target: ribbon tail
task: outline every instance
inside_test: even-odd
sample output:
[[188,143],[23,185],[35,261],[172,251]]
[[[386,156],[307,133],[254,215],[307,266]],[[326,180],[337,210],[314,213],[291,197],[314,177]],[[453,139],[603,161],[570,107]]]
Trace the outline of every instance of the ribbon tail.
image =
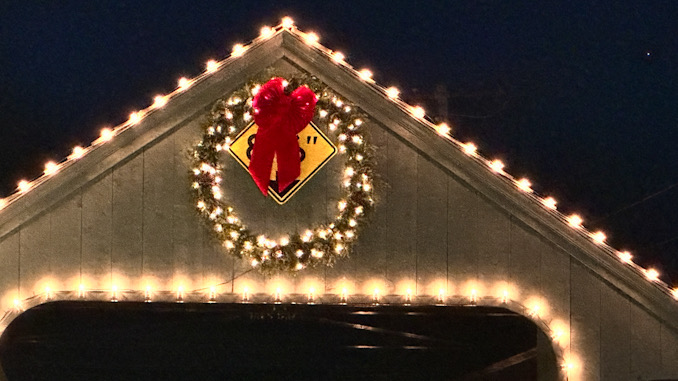
[[281,193],[299,177],[300,173],[300,157],[299,146],[296,134],[284,137],[280,136],[277,149],[278,176],[278,192]]
[[275,154],[274,142],[264,134],[256,133],[256,143],[253,148],[249,167],[249,171],[255,183],[264,196],[267,196],[270,177],[273,161]]

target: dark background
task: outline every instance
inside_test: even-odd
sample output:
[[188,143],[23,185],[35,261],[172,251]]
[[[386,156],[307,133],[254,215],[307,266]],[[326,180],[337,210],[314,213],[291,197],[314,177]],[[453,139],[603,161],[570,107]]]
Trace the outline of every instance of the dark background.
[[458,140],[475,142],[488,158],[499,158],[507,164],[507,171],[517,177],[528,176],[541,194],[555,196],[563,213],[580,212],[588,228],[605,230],[613,247],[631,250],[640,265],[657,267],[669,283],[678,284],[678,141],[678,1],[587,1],[537,2],[476,0],[423,5],[418,2],[378,2],[374,4],[319,2],[283,4],[279,1],[143,1],[109,1],[3,1],[0,10],[0,196],[10,195],[19,179],[39,176],[47,160],[62,160],[76,144],[86,145],[98,136],[99,129],[125,121],[130,112],[150,105],[153,96],[174,90],[178,77],[199,75],[208,59],[226,57],[234,44],[255,38],[263,25],[276,25],[283,15],[291,15],[302,30],[318,32],[324,45],[343,52],[356,68],[369,67],[380,84],[399,86],[406,101],[424,102],[430,116],[443,115],[431,98],[437,85],[445,85],[449,94],[448,119]]
[[[72,381],[155,380],[465,380],[525,381],[537,379],[537,327],[527,318],[499,307],[383,306],[294,305],[222,303],[214,304],[76,302],[43,303],[15,319],[0,340],[0,356],[7,378],[13,381],[56,380]],[[556,367],[552,351],[544,360]]]

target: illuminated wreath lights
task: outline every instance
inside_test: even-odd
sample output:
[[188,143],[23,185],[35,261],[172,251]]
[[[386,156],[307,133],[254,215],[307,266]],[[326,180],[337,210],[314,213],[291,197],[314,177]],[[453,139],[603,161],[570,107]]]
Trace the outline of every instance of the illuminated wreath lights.
[[295,232],[276,241],[263,234],[254,234],[242,223],[233,207],[222,200],[221,184],[226,181],[220,161],[223,151],[227,150],[237,135],[252,122],[252,99],[259,90],[260,84],[277,75],[269,75],[264,80],[251,82],[226,98],[216,102],[203,129],[203,138],[193,149],[194,166],[192,176],[197,209],[230,254],[247,260],[252,267],[267,273],[279,271],[297,271],[322,264],[331,265],[339,258],[347,256],[351,245],[356,239],[358,230],[363,226],[374,205],[373,192],[373,170],[372,165],[373,149],[366,141],[362,133],[366,116],[354,105],[343,99],[315,77],[308,75],[299,75],[283,81],[286,91],[291,91],[300,86],[308,86],[318,98],[314,120],[336,136],[338,150],[345,160],[341,185],[343,194],[337,205],[338,214],[333,222],[307,229],[304,233]]
[[[597,243],[594,238],[602,236],[595,236],[581,225],[573,226],[569,221],[571,217],[576,215],[567,216],[557,210],[557,201],[552,197],[542,197],[534,193],[527,179],[518,180],[504,171],[504,164],[499,160],[488,160],[479,155],[476,146],[472,143],[463,143],[450,136],[451,129],[445,122],[437,125],[426,118],[423,108],[411,105],[399,99],[400,91],[395,87],[382,87],[373,80],[371,71],[366,69],[358,71],[347,62],[343,53],[328,48],[319,43],[320,37],[315,33],[306,33],[298,29],[290,17],[284,17],[279,25],[273,27],[265,26],[261,28],[259,36],[246,44],[235,44],[230,55],[221,61],[208,61],[204,72],[192,79],[183,77],[179,79],[177,89],[169,94],[156,96],[153,103],[145,109],[130,114],[129,120],[113,128],[102,129],[101,136],[88,147],[76,146],[66,159],[58,163],[48,162],[42,175],[32,181],[22,180],[18,183],[17,192],[5,198],[0,198],[0,212],[27,192],[46,181],[59,171],[69,166],[82,157],[126,130],[141,122],[145,116],[161,108],[172,98],[176,97],[195,84],[204,80],[224,65],[245,54],[251,48],[264,42],[285,30],[298,36],[307,44],[326,56],[333,62],[378,91],[407,113],[432,129],[442,137],[483,165],[506,181],[524,192],[526,196],[544,207],[550,214],[564,223],[568,224],[583,236]],[[630,253],[612,248],[604,242],[598,245],[608,254],[626,264],[638,274],[659,287],[667,294],[678,300],[678,286],[672,289],[660,279],[656,269],[646,269],[634,263]]]

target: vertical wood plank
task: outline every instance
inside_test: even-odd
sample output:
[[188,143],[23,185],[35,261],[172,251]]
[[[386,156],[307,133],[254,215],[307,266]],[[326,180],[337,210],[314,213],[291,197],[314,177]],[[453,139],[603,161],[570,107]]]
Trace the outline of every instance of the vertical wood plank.
[[478,227],[476,234],[478,243],[477,252],[479,270],[478,275],[479,288],[483,289],[485,294],[499,297],[503,295],[503,289],[508,287],[509,271],[509,263],[510,217],[493,204],[481,197],[478,197],[477,209]]
[[[193,145],[200,139],[200,129],[198,123],[193,123],[183,127],[174,133],[174,145],[173,150],[174,160],[173,182],[176,186],[176,201],[171,205],[173,212],[172,225],[174,268],[175,276],[185,276],[193,280],[197,287],[202,287],[206,286],[203,274],[202,241],[202,226],[195,209],[193,196],[189,174],[191,169],[191,159],[188,154]],[[216,281],[211,279],[210,282]]]
[[50,221],[51,228],[50,239],[51,247],[50,262],[51,268],[56,277],[59,284],[51,286],[55,288],[59,286],[64,289],[74,289],[78,286],[80,273],[82,232],[81,233],[82,211],[81,194],[77,192],[55,208],[51,214]]
[[662,324],[661,327],[661,359],[663,374],[663,378],[678,377],[678,334],[674,331]]
[[569,254],[561,252],[544,242],[541,254],[541,293],[544,299],[548,303],[549,315],[569,325],[570,309],[571,291],[570,277],[571,260]]
[[377,230],[382,243],[371,241],[374,245],[371,250],[380,254],[380,262],[384,263],[387,271],[387,279],[393,284],[405,279],[416,279],[417,217],[417,189],[418,173],[417,162],[422,159],[414,150],[392,135],[388,135],[388,155],[387,159],[390,202],[386,208],[387,222],[387,231],[385,237],[382,231]]
[[509,268],[510,280],[516,287],[516,297],[526,300],[534,297],[541,298],[541,252],[542,244],[539,239],[533,231],[529,230],[521,224],[512,219],[511,230],[510,257]]
[[30,296],[41,293],[44,286],[40,281],[47,277],[52,277],[50,265],[50,218],[49,214],[43,214],[22,227],[21,234],[21,245],[20,249],[21,255],[20,262],[21,264],[20,285],[22,296]]
[[617,380],[628,379],[630,376],[630,332],[629,325],[631,324],[630,317],[630,309],[628,300],[613,289],[607,286],[601,287],[601,300],[604,301],[604,308],[601,309],[601,343],[600,349],[601,357],[601,379],[606,380]]
[[125,280],[123,285],[119,279],[117,286],[121,288],[141,288],[145,286],[141,284],[142,266],[142,256],[143,222],[142,218],[143,202],[143,156],[140,154],[113,170],[112,177],[113,186],[112,205],[112,232],[111,245],[112,269],[114,273],[124,275]]
[[425,290],[427,286],[438,280],[447,281],[447,246],[448,200],[447,193],[448,182],[443,180],[448,176],[443,170],[423,157],[419,157],[417,161],[417,202],[416,228],[417,234],[416,245],[416,274],[417,290]]
[[111,252],[112,208],[112,175],[110,172],[82,191],[82,268],[81,273],[85,286],[89,288],[107,288],[111,286]]
[[3,311],[11,308],[14,298],[19,296],[19,275],[20,271],[19,267],[20,253],[20,232],[14,232],[4,237],[0,243],[0,307]]
[[447,262],[448,268],[448,293],[461,295],[465,293],[470,285],[477,283],[478,269],[478,244],[476,236],[479,229],[478,222],[478,197],[475,192],[469,189],[453,177],[448,177],[448,258]]
[[173,223],[173,211],[170,206],[174,204],[176,186],[173,182],[174,164],[174,143],[172,137],[167,137],[154,145],[146,148],[143,155],[143,275],[158,279],[168,287],[175,287],[173,280],[173,239],[171,235]]
[[630,331],[631,335],[630,346],[631,379],[639,378],[650,379],[656,378],[660,374],[661,366],[661,352],[660,323],[640,307],[630,302]]
[[601,303],[600,296],[601,283],[588,270],[577,264],[573,263],[571,267],[571,326],[570,340],[572,349],[582,360],[582,368],[579,373],[584,380],[600,380],[600,343],[601,339],[600,324],[600,307]]

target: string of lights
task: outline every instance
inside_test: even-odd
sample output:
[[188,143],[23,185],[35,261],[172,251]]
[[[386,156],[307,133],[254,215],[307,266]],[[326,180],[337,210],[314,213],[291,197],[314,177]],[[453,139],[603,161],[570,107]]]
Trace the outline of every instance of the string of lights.
[[672,288],[660,279],[660,274],[656,269],[650,268],[646,269],[634,263],[632,255],[627,251],[620,251],[606,244],[607,235],[601,231],[592,232],[584,227],[582,218],[576,213],[566,215],[558,210],[556,200],[550,196],[540,196],[533,191],[531,181],[526,178],[517,179],[505,171],[505,164],[498,159],[490,160],[482,156],[473,142],[462,142],[452,137],[450,126],[445,123],[435,124],[426,116],[426,112],[421,106],[411,105],[400,99],[400,92],[395,86],[383,87],[375,82],[372,71],[368,69],[355,69],[346,61],[343,53],[329,49],[319,43],[320,38],[315,32],[304,32],[298,29],[291,18],[285,16],[280,24],[274,27],[265,26],[261,28],[259,36],[246,44],[235,44],[230,55],[221,61],[211,60],[207,61],[204,72],[193,79],[183,77],[179,79],[177,89],[166,95],[156,95],[152,104],[145,109],[131,113],[127,121],[113,128],[103,128],[98,139],[94,140],[89,147],[76,146],[68,157],[60,162],[50,161],[46,163],[43,175],[31,181],[22,180],[18,183],[17,192],[0,200],[0,212],[29,191],[44,182],[88,153],[109,141],[124,131],[135,126],[145,117],[166,105],[169,100],[179,95],[195,84],[207,78],[225,64],[244,55],[249,49],[260,44],[285,30],[299,37],[308,45],[327,56],[330,60],[361,80],[389,99],[401,109],[426,126],[430,128],[447,141],[506,182],[510,183],[535,202],[542,206],[554,217],[570,226],[576,232],[589,239],[607,254],[616,258],[640,275],[658,286],[662,291],[678,300],[678,287]]
[[[496,159],[488,159],[481,155],[475,143],[459,141],[451,135],[452,128],[444,123],[437,124],[431,121],[422,107],[408,104],[400,98],[400,91],[394,86],[384,87],[375,82],[373,72],[368,69],[355,69],[346,61],[343,53],[329,49],[319,43],[320,38],[316,33],[299,31],[291,18],[285,16],[280,24],[274,27],[263,27],[258,37],[246,44],[235,44],[229,57],[220,61],[208,60],[203,73],[194,78],[180,78],[176,89],[169,94],[156,96],[149,107],[132,113],[127,121],[117,126],[102,129],[99,137],[86,147],[76,146],[70,155],[61,162],[47,162],[42,176],[30,181],[22,180],[18,183],[17,192],[0,200],[0,211],[9,207],[27,193],[126,130],[131,128],[197,83],[207,78],[229,62],[247,54],[248,50],[285,31],[292,33],[308,45],[328,58],[332,62],[390,100],[401,110],[437,134],[451,145],[506,183],[512,185],[527,198],[543,208],[545,212],[597,246],[601,253],[612,256],[667,294],[678,300],[678,288],[671,288],[660,279],[660,275],[656,269],[642,267],[634,263],[633,254],[610,247],[606,242],[607,236],[603,231],[588,231],[580,215],[575,213],[566,214],[559,210],[557,200],[550,196],[536,194],[529,179],[514,177],[506,171],[505,163]],[[285,293],[285,288],[274,281],[269,282],[275,291],[258,289],[253,285],[244,286],[238,293],[219,293],[217,286],[204,287],[198,291],[186,291],[183,285],[171,290],[154,289],[150,285],[140,289],[119,289],[115,284],[108,289],[90,289],[81,283],[76,290],[56,291],[48,287],[43,292],[24,299],[17,297],[12,308],[6,312],[0,322],[2,329],[23,310],[37,304],[53,300],[73,299],[122,301],[227,302],[280,303],[357,303],[380,304],[384,303],[458,305],[501,305],[530,317],[541,328],[551,336],[564,373],[570,375],[581,367],[577,356],[570,351],[571,331],[569,324],[548,313],[548,305],[541,297],[518,299],[510,289],[503,289],[498,294],[486,293],[476,287],[463,294],[448,295],[447,287],[442,287],[436,292],[418,294],[410,287],[397,293],[385,295],[383,291],[386,287],[368,287],[361,292],[346,286],[337,288],[341,292],[319,293],[317,286],[308,287],[304,293]]]
[[[76,289],[66,290],[56,290],[48,285],[44,287],[42,292],[24,299],[14,299],[12,308],[6,311],[0,320],[0,334],[22,312],[42,303],[58,301],[87,301],[165,303],[244,303],[287,304],[322,304],[364,306],[398,305],[405,306],[489,306],[502,307],[527,317],[552,339],[554,352],[560,364],[564,376],[571,376],[579,367],[579,360],[569,352],[570,332],[568,325],[563,321],[550,315],[548,305],[540,297],[529,297],[521,300],[516,289],[507,285],[496,287],[485,295],[483,288],[476,284],[464,285],[466,294],[448,294],[447,287],[439,287],[434,294],[418,294],[414,292],[413,282],[403,282],[396,287],[397,293],[388,294],[384,292],[387,285],[383,282],[372,280],[361,286],[350,282],[339,282],[334,289],[324,293],[318,292],[321,283],[316,280],[303,281],[304,292],[289,292],[293,287],[283,279],[276,279],[265,285],[258,285],[254,282],[243,282],[239,292],[220,292],[220,288],[227,286],[228,281],[199,289],[189,290],[181,283],[173,289],[157,289],[149,284],[140,289],[122,288],[113,283],[108,289],[90,288],[81,283]],[[430,288],[434,289],[444,283],[436,282]]]

